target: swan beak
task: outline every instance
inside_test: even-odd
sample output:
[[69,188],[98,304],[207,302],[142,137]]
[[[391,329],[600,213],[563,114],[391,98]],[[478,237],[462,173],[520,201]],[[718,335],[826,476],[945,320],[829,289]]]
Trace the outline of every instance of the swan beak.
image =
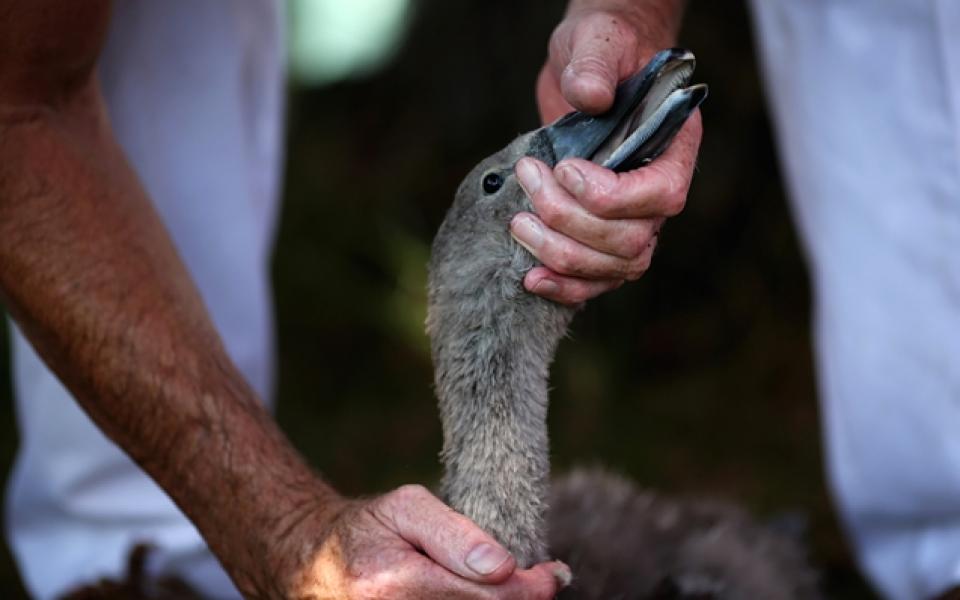
[[577,157],[587,159],[618,172],[630,170],[651,162],[665,150],[688,117],[706,98],[708,89],[705,84],[688,86],[695,67],[695,58],[692,52],[678,48],[659,51],[641,71],[619,84],[610,110],[600,116],[578,112],[570,113],[543,129],[557,162],[566,158]]

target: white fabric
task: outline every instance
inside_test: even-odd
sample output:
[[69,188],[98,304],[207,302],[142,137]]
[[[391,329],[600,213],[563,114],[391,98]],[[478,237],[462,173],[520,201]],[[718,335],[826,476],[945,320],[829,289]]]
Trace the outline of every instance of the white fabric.
[[753,0],[753,7],[759,47],[793,207],[810,261],[815,293],[815,333],[829,475],[836,500],[866,573],[887,598],[899,600],[926,598],[960,582],[960,34],[960,4],[953,0]]
[[[270,399],[272,383],[272,322],[268,263],[274,225],[280,159],[283,73],[281,0],[127,0],[115,3],[115,15],[99,71],[115,132],[161,215],[202,294],[230,354],[262,398]],[[236,591],[207,550],[197,532],[161,490],[95,428],[17,332],[13,344],[15,389],[22,443],[8,491],[7,525],[12,548],[31,595],[47,599],[77,584],[123,573],[127,554],[134,544],[146,540],[161,548],[152,564],[157,571],[178,571],[212,597],[237,597]]]

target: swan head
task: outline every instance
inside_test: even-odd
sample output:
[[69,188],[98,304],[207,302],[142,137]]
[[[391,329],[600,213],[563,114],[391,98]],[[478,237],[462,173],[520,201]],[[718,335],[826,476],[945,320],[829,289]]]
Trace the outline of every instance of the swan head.
[[695,67],[695,56],[688,50],[674,48],[660,51],[642,70],[619,85],[611,109],[599,116],[578,112],[570,113],[551,124],[521,135],[504,148],[480,162],[466,177],[458,188],[454,202],[434,241],[430,269],[430,289],[432,298],[454,292],[460,301],[485,292],[495,299],[516,300],[524,293],[521,283],[524,273],[536,264],[536,260],[511,238],[508,225],[514,214],[533,210],[514,173],[516,163],[523,157],[534,157],[552,167],[565,158],[584,158],[616,171],[630,170],[649,163],[663,152],[689,116],[707,96],[707,85],[688,85]]

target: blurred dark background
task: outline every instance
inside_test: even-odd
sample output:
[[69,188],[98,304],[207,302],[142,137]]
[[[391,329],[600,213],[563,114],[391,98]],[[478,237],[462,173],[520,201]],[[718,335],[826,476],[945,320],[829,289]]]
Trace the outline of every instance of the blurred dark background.
[[[482,0],[420,0],[409,10],[409,29],[384,68],[319,88],[291,80],[285,200],[274,264],[279,342],[278,419],[297,445],[345,494],[372,494],[406,482],[434,483],[438,477],[439,426],[431,389],[431,363],[423,330],[425,269],[430,241],[461,177],[479,160],[538,122],[532,89],[551,29],[560,19],[565,2],[530,3]],[[808,517],[810,548],[832,599],[873,598],[858,575],[831,508],[822,470],[816,392],[810,347],[808,279],[782,190],[751,45],[750,24],[741,2],[692,2],[680,41],[699,57],[697,80],[711,84],[711,94],[703,109],[706,134],[687,210],[665,227],[652,270],[640,281],[591,303],[578,318],[554,365],[550,429],[557,472],[579,463],[611,465],[646,485],[663,491],[719,495],[739,501],[763,516],[797,511]],[[17,443],[5,343],[0,348],[0,473],[7,473]],[[0,598],[23,595],[5,545],[0,548]]]

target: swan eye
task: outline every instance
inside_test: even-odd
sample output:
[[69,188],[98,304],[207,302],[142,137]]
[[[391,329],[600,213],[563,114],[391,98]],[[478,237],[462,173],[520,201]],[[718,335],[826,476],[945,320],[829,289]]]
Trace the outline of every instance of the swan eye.
[[502,176],[498,173],[493,172],[485,175],[482,181],[482,186],[485,193],[490,194],[494,193],[502,187],[504,180]]

